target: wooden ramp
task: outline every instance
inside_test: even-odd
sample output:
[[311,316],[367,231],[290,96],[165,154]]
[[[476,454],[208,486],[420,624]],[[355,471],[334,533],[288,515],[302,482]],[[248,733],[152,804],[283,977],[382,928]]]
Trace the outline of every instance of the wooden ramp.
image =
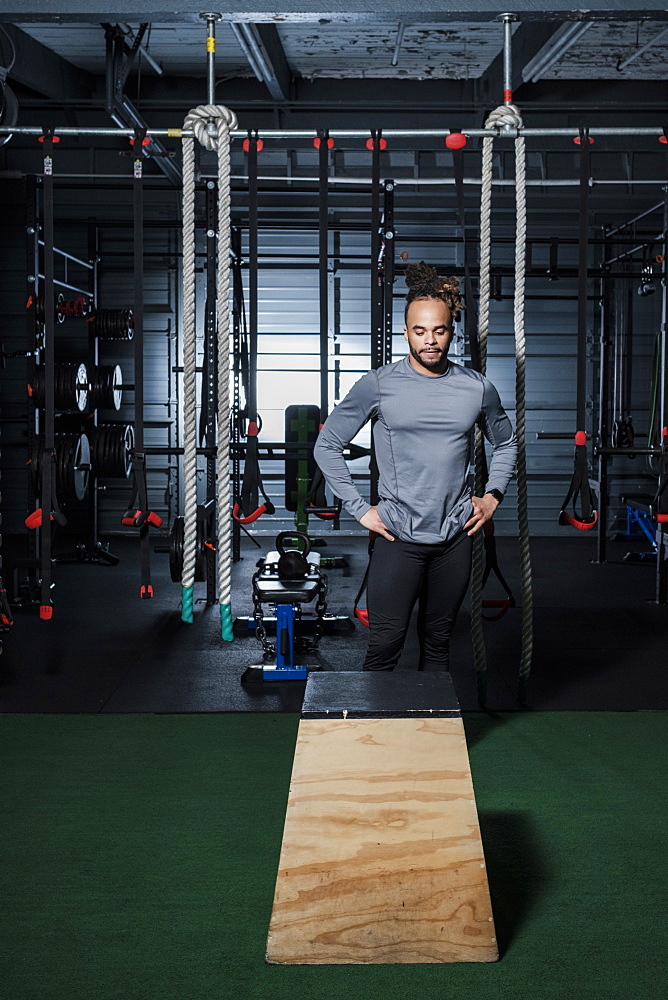
[[267,948],[267,962],[286,964],[331,964],[485,962],[499,959],[463,724],[449,673],[392,672],[394,673],[316,673],[309,675],[297,742]]

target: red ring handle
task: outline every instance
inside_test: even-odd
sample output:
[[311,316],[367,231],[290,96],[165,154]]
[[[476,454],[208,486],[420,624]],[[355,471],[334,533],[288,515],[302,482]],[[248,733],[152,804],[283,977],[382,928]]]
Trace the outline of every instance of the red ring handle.
[[233,518],[240,524],[248,524],[252,523],[261,517],[266,512],[267,508],[265,504],[263,504],[252,513],[246,517],[239,517],[240,509],[240,503],[235,503],[232,514]]
[[368,628],[369,626],[369,617],[368,610],[365,609],[355,608],[355,615],[362,625]]
[[513,602],[509,599],[490,599],[482,601],[482,608],[494,608],[498,609],[497,613],[493,615],[482,615],[483,619],[490,622],[498,621],[505,615],[509,608],[513,606]]
[[565,511],[561,511],[559,517],[559,524],[564,525],[569,525],[581,531],[587,531],[594,528],[598,521],[598,511],[593,511],[593,519],[590,521],[580,521]]

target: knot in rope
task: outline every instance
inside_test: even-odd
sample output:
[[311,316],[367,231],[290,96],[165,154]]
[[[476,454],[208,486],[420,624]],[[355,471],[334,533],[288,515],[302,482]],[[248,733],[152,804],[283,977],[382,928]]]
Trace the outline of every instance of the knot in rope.
[[[237,119],[235,113],[225,106],[207,105],[202,105],[190,111],[184,119],[184,130],[192,130],[200,143],[208,150],[212,151],[217,148],[218,139],[226,135],[237,127]],[[206,127],[212,123],[217,125],[217,135],[211,135]]]
[[498,107],[490,113],[485,123],[485,128],[490,129],[500,129],[506,127],[522,128],[523,124],[521,114],[517,106],[513,104],[507,104]]

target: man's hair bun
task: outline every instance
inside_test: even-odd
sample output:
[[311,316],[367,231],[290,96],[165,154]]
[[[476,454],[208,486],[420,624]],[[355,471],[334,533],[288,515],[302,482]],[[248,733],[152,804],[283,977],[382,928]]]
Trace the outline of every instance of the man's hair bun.
[[459,320],[461,311],[464,307],[458,278],[454,276],[444,277],[438,274],[438,270],[422,261],[416,264],[410,264],[406,271],[405,281],[408,288],[407,298],[407,306],[415,300],[433,298],[440,298],[449,308],[455,321]]

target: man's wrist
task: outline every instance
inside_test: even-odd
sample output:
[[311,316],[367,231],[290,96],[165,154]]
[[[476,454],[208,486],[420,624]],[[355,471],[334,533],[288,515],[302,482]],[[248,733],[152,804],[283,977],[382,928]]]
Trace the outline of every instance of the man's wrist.
[[499,490],[495,488],[487,490],[487,495],[493,496],[499,505],[504,499],[504,493]]

